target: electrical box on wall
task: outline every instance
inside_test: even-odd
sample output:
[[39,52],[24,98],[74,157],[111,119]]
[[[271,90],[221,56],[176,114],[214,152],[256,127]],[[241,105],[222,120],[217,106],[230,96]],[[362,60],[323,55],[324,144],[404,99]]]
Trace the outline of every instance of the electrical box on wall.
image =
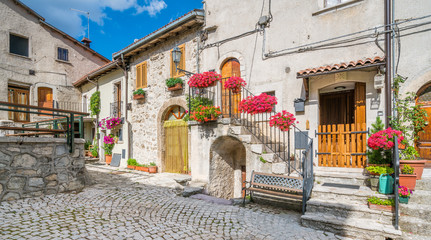
[[305,99],[299,98],[298,98],[294,100],[294,105],[296,113],[297,112],[301,112],[305,111]]
[[380,90],[380,89],[384,88],[385,76],[385,75],[379,73],[375,75],[374,80],[374,87],[376,90]]

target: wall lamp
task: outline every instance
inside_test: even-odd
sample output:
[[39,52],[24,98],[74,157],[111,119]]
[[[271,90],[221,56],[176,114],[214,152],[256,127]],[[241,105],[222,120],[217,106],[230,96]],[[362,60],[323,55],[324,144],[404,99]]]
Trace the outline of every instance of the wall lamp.
[[189,75],[193,75],[195,73],[189,72],[189,71],[178,68],[178,66],[181,60],[181,57],[182,53],[179,47],[177,45],[172,51],[172,58],[175,65],[176,70],[182,72],[183,72]]

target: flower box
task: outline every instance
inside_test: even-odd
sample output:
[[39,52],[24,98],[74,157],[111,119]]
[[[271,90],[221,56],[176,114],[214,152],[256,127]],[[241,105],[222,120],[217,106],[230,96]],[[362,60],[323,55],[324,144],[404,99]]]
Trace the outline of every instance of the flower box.
[[268,113],[272,112],[273,108],[277,103],[277,98],[273,96],[268,95],[264,93],[261,94],[256,96],[250,96],[242,100],[239,104],[239,111],[243,113],[251,114],[252,115],[262,113]]
[[145,95],[137,94],[135,95],[133,95],[133,99],[136,100],[141,100],[145,99]]
[[391,211],[394,211],[394,206],[388,205],[381,205],[373,204],[369,202],[368,201],[368,205],[370,209],[375,210]]
[[424,167],[427,160],[400,160],[400,168],[403,168],[405,164],[407,164],[414,168],[414,173],[416,174],[417,178],[417,180],[421,180],[421,179],[423,172]]
[[417,178],[416,174],[400,174],[399,177],[399,184],[400,186],[404,186],[410,189],[411,190],[415,190],[416,182],[416,178]]
[[399,202],[404,204],[408,204],[409,197],[399,197]]
[[135,170],[141,171],[145,171],[145,167],[143,166],[137,166],[136,165]]
[[127,168],[130,169],[134,170],[136,166],[127,165]]
[[232,92],[233,93],[237,94],[238,93],[241,91],[241,87],[245,86],[246,84],[246,83],[242,78],[234,76],[233,76],[224,82],[224,88],[226,89],[230,89]]
[[157,173],[157,166],[150,166],[148,167],[149,173]]
[[177,83],[177,84],[174,85],[176,86],[170,87],[169,86],[168,91],[174,91],[183,89],[183,85],[181,83]]
[[195,74],[190,78],[188,82],[187,82],[190,87],[201,88],[211,87],[216,85],[217,81],[221,80],[222,76],[221,75],[214,72],[205,72],[201,74],[198,74],[200,73]]

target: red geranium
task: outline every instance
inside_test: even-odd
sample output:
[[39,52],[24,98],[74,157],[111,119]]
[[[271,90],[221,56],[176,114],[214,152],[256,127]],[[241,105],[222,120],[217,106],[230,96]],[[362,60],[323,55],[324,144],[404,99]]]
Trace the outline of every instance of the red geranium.
[[246,86],[246,82],[242,78],[234,76],[232,76],[227,80],[225,81],[224,86],[225,89],[234,89],[239,88],[245,86]]
[[203,88],[209,87],[211,85],[215,84],[215,82],[221,80],[222,76],[221,75],[216,73],[217,72],[205,72],[201,74],[198,74],[200,73],[195,74],[189,79],[188,84],[190,87]]
[[277,114],[270,117],[269,125],[272,127],[277,127],[281,129],[281,131],[288,131],[293,124],[296,119],[293,114],[284,110],[280,113],[277,113]]
[[388,150],[394,147],[394,139],[396,135],[398,138],[398,144],[400,144],[404,139],[404,138],[401,131],[395,130],[389,127],[389,128],[380,131],[371,135],[368,140],[368,146],[374,150],[382,149],[387,150]]
[[195,110],[190,113],[190,119],[193,120],[200,122],[205,122],[213,120],[216,120],[221,114],[221,112],[220,107],[211,106],[207,106],[199,105]]
[[261,94],[257,96],[250,96],[245,99],[242,100],[239,105],[239,111],[253,115],[256,114],[260,113],[271,112],[273,108],[277,103],[277,98],[273,96],[268,95],[264,93]]

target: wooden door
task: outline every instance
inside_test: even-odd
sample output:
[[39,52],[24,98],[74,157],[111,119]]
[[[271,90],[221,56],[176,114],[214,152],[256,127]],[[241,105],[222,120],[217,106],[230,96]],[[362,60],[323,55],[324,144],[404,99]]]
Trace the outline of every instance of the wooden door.
[[188,127],[186,122],[182,119],[185,115],[185,111],[182,107],[176,106],[169,110],[166,118],[164,123],[165,139],[165,150],[163,167],[165,172],[178,173],[188,173]]
[[116,94],[115,99],[116,99],[115,106],[117,109],[117,116],[114,117],[120,117],[122,116],[121,109],[121,98],[122,100],[121,93],[121,83],[119,83],[115,85]]
[[[52,88],[43,87],[39,87],[38,90],[38,105],[39,107],[43,107],[52,108],[53,106],[53,93]],[[45,111],[39,110],[39,112],[52,113],[49,111]]]
[[242,197],[244,197],[245,193],[246,181],[245,183],[246,179],[246,166],[241,166],[241,174],[242,190],[243,188],[242,193]]
[[[8,102],[13,103],[27,105],[29,105],[29,91],[30,90],[17,87],[8,87]],[[28,113],[11,112],[9,112],[9,119],[14,121],[21,122],[27,122],[31,119]],[[14,109],[23,110],[28,110],[30,109],[22,108],[16,108]],[[15,107],[9,107],[11,109]]]
[[[428,124],[424,129],[424,132],[420,132],[419,135],[419,139],[416,143],[416,147],[419,153],[420,157],[420,158],[429,160],[427,165],[431,165],[431,124]],[[416,102],[417,105],[421,105],[423,110],[424,109],[427,113],[428,117],[427,122],[431,123],[431,85],[428,85],[419,90],[418,95]]]
[[230,100],[229,99],[229,91],[223,87],[224,83],[229,77],[236,76],[240,77],[241,76],[240,69],[240,64],[238,60],[236,59],[230,59],[226,61],[222,67],[221,71],[222,75],[222,82],[221,80],[222,89],[221,93],[222,107],[223,117],[229,117],[229,105],[232,105],[231,112],[233,114],[239,113],[238,109],[239,103],[241,100],[241,93],[231,93]]

